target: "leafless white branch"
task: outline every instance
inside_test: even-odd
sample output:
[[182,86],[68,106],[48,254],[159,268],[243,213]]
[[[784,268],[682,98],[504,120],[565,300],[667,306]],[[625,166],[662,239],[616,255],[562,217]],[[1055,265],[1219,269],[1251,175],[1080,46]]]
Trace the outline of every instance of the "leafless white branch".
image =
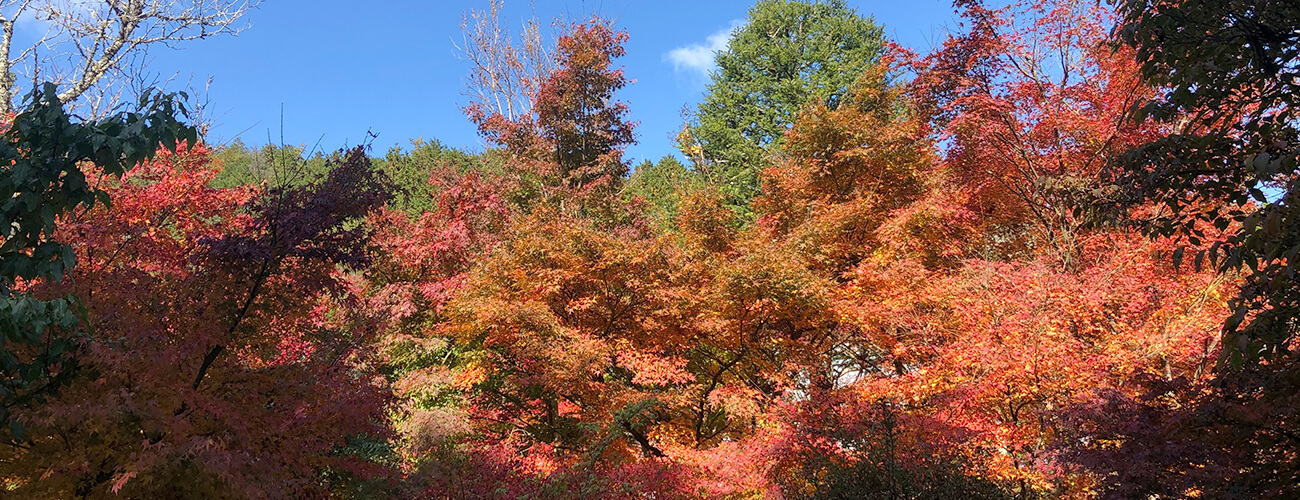
[[[10,112],[18,95],[20,76],[55,82],[59,87],[61,100],[86,105],[93,114],[116,106],[131,87],[127,82],[138,78],[143,68],[141,55],[151,46],[173,47],[180,43],[222,35],[236,35],[248,26],[242,21],[248,11],[256,7],[258,0],[0,0],[0,112]],[[26,32],[38,33],[36,37],[26,36]],[[20,34],[19,25],[29,28]],[[21,43],[22,47],[16,50],[14,43]]]
[[[531,114],[531,99],[544,77],[553,69],[552,40],[543,34],[543,28],[535,13],[524,23],[517,37],[502,22],[504,0],[489,0],[488,10],[471,10],[461,21],[463,41],[456,46],[461,58],[471,63],[465,95],[471,99],[471,104],[484,107],[487,114],[499,114],[511,120]],[[552,28],[563,28],[563,20],[555,19]]]

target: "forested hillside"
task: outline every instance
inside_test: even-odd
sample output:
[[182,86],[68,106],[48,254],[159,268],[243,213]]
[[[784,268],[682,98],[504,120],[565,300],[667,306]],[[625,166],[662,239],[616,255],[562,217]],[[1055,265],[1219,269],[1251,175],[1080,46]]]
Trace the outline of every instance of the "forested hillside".
[[[0,129],[0,417],[0,498],[850,499],[1294,498],[1300,494],[1300,359],[1297,355],[1300,135],[1300,3],[1220,0],[1032,0],[1007,5],[958,0],[959,27],[928,53],[888,39],[888,29],[841,0],[758,0],[720,53],[704,97],[675,136],[680,155],[634,164],[624,153],[639,137],[622,94],[635,79],[621,65],[631,34],[606,17],[559,21],[553,40],[532,19],[518,38],[502,30],[496,0],[466,17],[466,54],[475,62],[463,112],[488,147],[468,152],[431,139],[383,152],[364,144],[333,152],[293,145],[208,144],[184,95],[145,91],[137,106],[91,106],[76,88],[122,93],[131,86],[99,79],[132,70],[115,58],[101,76],[37,86],[21,101],[11,70],[0,71],[0,101],[12,106]],[[99,16],[130,34],[138,26],[231,29],[247,2],[204,14],[204,2],[105,2]],[[4,58],[13,32],[11,16],[0,20]],[[201,21],[176,27],[178,12]]]

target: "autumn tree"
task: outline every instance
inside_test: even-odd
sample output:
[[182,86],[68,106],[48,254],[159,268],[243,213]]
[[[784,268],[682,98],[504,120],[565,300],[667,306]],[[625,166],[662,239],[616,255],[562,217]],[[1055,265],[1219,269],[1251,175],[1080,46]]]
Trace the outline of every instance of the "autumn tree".
[[[522,430],[531,442],[580,454],[594,444],[615,413],[627,405],[654,406],[654,381],[645,380],[646,388],[615,389],[632,383],[633,371],[606,381],[606,373],[618,374],[617,345],[626,345],[624,357],[637,355],[626,342],[638,337],[638,319],[646,316],[649,295],[662,277],[663,258],[653,250],[652,241],[603,234],[589,222],[562,217],[535,217],[516,225],[515,234],[501,253],[478,268],[466,291],[450,305],[456,343],[483,346],[487,351],[468,360],[471,373],[480,373],[474,392],[480,408],[491,411],[489,419],[509,424],[502,436],[512,428]],[[663,454],[640,429],[627,430],[641,436],[642,445],[632,444],[630,453]],[[681,372],[669,361],[661,369],[669,379]],[[624,429],[607,429],[622,434]]]
[[[1114,53],[1105,42],[1112,16],[1106,8],[1075,2],[1019,3],[996,12],[974,3],[963,12],[971,24],[970,32],[946,41],[942,49],[920,61],[922,69],[910,87],[934,113],[941,136],[954,141],[948,160],[950,177],[969,192],[969,209],[984,216],[989,244],[997,252],[1033,252],[1050,247],[1065,265],[1071,265],[1078,251],[1077,240],[1085,226],[1124,216],[1090,209],[1095,180],[1106,164],[1129,148],[1160,135],[1159,126],[1134,123],[1126,117],[1128,108],[1154,92],[1143,82],[1129,52]],[[1005,16],[1011,12],[1039,19],[1032,26],[1009,26]]]
[[934,172],[934,153],[920,117],[898,89],[886,85],[891,66],[886,62],[863,72],[836,109],[818,103],[807,108],[786,136],[785,157],[779,165],[763,171],[764,193],[755,203],[760,226],[795,246],[811,267],[835,276],[848,270],[887,244],[880,239],[879,231],[894,212],[916,202],[926,187],[923,179]]
[[634,124],[627,121],[628,106],[614,100],[614,94],[628,83],[622,69],[613,67],[613,59],[624,56],[627,33],[614,31],[606,22],[594,21],[585,25],[574,25],[570,35],[560,38],[557,45],[558,69],[547,77],[535,96],[536,102],[537,125],[541,138],[554,146],[554,161],[558,166],[561,177],[570,187],[585,186],[597,181],[618,184],[628,171],[622,157],[623,148],[634,141],[632,130]]
[[368,227],[357,223],[384,203],[387,189],[360,149],[354,150],[321,183],[258,190],[210,188],[215,172],[209,151],[197,144],[132,169],[120,183],[108,176],[99,181],[114,202],[64,221],[57,235],[70,241],[86,259],[65,282],[39,284],[34,293],[80,296],[92,334],[86,340],[82,362],[93,376],[79,378],[44,404],[15,415],[28,426],[28,439],[4,450],[8,488],[33,496],[104,497],[115,495],[196,498],[321,494],[349,478],[372,475],[374,467],[345,450],[349,438],[382,434],[384,394],[365,374],[368,339],[377,332],[372,317],[356,314],[357,291],[343,269],[365,267],[369,261]]
[[0,174],[5,200],[0,209],[6,229],[0,249],[0,310],[4,310],[4,336],[0,338],[0,418],[12,440],[21,441],[25,438],[23,424],[10,413],[35,406],[77,375],[77,352],[85,337],[76,297],[38,299],[29,288],[35,283],[63,280],[78,261],[70,245],[56,236],[61,219],[108,202],[106,193],[88,180],[85,164],[93,162],[103,177],[119,177],[137,163],[153,158],[159,144],[174,149],[180,140],[194,141],[196,131],[176,121],[185,109],[172,95],[157,94],[143,96],[136,112],[116,114],[98,121],[80,122],[68,115],[52,83],[30,94],[26,109],[5,122],[0,151],[8,165]]
[[[1108,409],[1130,422],[1116,433],[1132,437],[1110,452],[1086,456],[1113,478],[1106,491],[1112,496],[1181,495],[1193,490],[1209,496],[1287,497],[1296,495],[1298,431],[1295,356],[1297,289],[1294,279],[1296,179],[1300,139],[1295,112],[1296,68],[1300,55],[1295,6],[1287,3],[1246,4],[1237,2],[1119,2],[1121,21],[1115,32],[1116,41],[1126,50],[1133,50],[1144,79],[1162,90],[1134,107],[1134,120],[1167,128],[1168,135],[1137,144],[1114,164],[1110,179],[1118,188],[1111,199],[1123,206],[1153,204],[1159,207],[1141,220],[1151,234],[1179,238],[1184,245],[1172,253],[1173,260],[1246,278],[1232,299],[1220,332],[1223,349],[1216,383],[1209,390],[1175,383],[1160,389],[1165,394],[1189,393],[1196,398],[1176,406],[1156,399],[1117,402]],[[1130,467],[1140,452],[1142,467]]]
[[464,370],[473,375],[472,397],[485,430],[502,437],[513,435],[536,453],[570,461],[589,456],[616,463],[691,453],[754,432],[756,420],[793,385],[790,363],[803,363],[829,322],[824,304],[828,285],[779,248],[756,241],[737,242],[729,211],[715,200],[689,200],[678,223],[685,233],[662,240],[633,230],[602,231],[594,221],[534,214],[513,230],[518,232],[472,275],[468,288],[448,305],[451,316],[448,327],[459,345],[481,346],[482,352],[463,358]]
[[425,196],[436,197],[436,209],[413,215],[394,208],[384,209],[371,222],[381,229],[378,234],[379,257],[367,274],[366,287],[367,303],[363,305],[373,315],[386,318],[382,343],[385,354],[385,369],[403,402],[395,409],[401,440],[399,450],[416,466],[412,484],[427,480],[424,469],[444,466],[452,460],[435,453],[471,430],[458,391],[463,389],[454,370],[464,349],[445,339],[440,330],[448,318],[447,304],[466,290],[472,270],[501,244],[514,212],[497,177],[477,171],[459,172],[447,165],[431,167]]
[[622,69],[614,66],[613,59],[623,56],[627,34],[613,29],[609,22],[596,18],[587,23],[572,25],[566,35],[560,37],[557,43],[555,66],[531,96],[533,113],[512,119],[480,103],[467,107],[465,111],[489,140],[505,148],[513,156],[516,172],[539,183],[544,191],[558,189],[589,200],[583,203],[592,206],[609,205],[629,168],[621,156],[625,148],[634,141],[633,128],[635,124],[627,121],[627,106],[614,98],[616,92],[628,83]]
[[944,451],[941,437],[949,429],[939,422],[925,422],[924,428],[899,418],[898,409],[889,402],[860,399],[850,392],[818,392],[805,404],[793,404],[781,410],[782,417],[791,424],[787,435],[773,447],[781,459],[773,469],[773,478],[786,498],[811,499],[872,498],[910,498],[920,500],[962,498],[992,500],[1017,498],[1016,494],[1004,484],[978,474],[972,468],[973,462]]
[[[1138,115],[1170,128],[1170,135],[1137,145],[1121,163],[1121,185],[1133,193],[1168,207],[1152,220],[1159,235],[1185,234],[1198,262],[1208,262],[1227,272],[1245,272],[1250,279],[1233,305],[1234,312],[1224,329],[1234,366],[1288,352],[1297,328],[1294,323],[1300,302],[1294,275],[1296,200],[1295,174],[1300,166],[1300,129],[1297,125],[1297,66],[1300,62],[1300,37],[1297,33],[1297,7],[1287,3],[1254,6],[1233,2],[1120,2],[1123,23],[1117,33],[1124,46],[1134,49],[1144,78],[1167,89],[1141,105]],[[1208,247],[1207,230],[1229,231],[1226,238]]]
[[[1105,13],[1085,3],[1057,2],[1044,5],[1017,4],[996,11],[965,4],[972,27],[914,65],[921,70],[905,89],[858,93],[874,105],[854,108],[850,99],[835,110],[809,110],[787,135],[785,162],[765,172],[764,194],[757,203],[759,227],[792,245],[807,267],[836,281],[827,306],[835,320],[818,364],[804,365],[810,401],[801,407],[820,416],[793,428],[817,430],[793,439],[812,448],[774,443],[804,453],[793,468],[807,474],[786,484],[828,491],[855,486],[849,478],[828,485],[817,480],[854,466],[864,482],[883,474],[900,482],[918,476],[974,494],[1023,496],[1082,494],[1105,473],[1073,468],[1062,450],[1079,451],[1092,436],[1109,435],[1115,421],[1097,407],[1099,401],[1141,401],[1165,381],[1181,379],[1203,388],[1217,352],[1212,340],[1217,303],[1232,283],[1213,274],[1176,268],[1158,256],[1175,248],[1172,240],[1149,240],[1129,229],[1097,223],[1106,214],[1089,212],[1087,192],[1103,168],[1129,145],[1160,134],[1159,128],[1130,125],[1127,107],[1145,93],[1134,63],[1106,47]],[[890,408],[891,429],[872,428],[881,407]],[[1177,403],[1191,402],[1193,395],[1178,393]]]

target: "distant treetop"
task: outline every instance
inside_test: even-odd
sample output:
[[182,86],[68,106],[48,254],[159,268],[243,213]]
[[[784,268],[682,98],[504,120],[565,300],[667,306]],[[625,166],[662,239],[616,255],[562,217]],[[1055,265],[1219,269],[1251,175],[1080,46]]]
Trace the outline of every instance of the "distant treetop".
[[697,154],[687,153],[713,182],[721,184],[736,205],[745,206],[758,193],[758,173],[767,162],[765,153],[781,143],[783,136],[803,108],[812,102],[820,102],[833,109],[844,99],[854,81],[879,60],[884,44],[883,29],[870,18],[861,16],[843,1],[761,0],[750,9],[747,22],[732,33],[727,48],[716,56],[717,67],[697,112],[697,122],[690,127],[687,147],[698,144]]

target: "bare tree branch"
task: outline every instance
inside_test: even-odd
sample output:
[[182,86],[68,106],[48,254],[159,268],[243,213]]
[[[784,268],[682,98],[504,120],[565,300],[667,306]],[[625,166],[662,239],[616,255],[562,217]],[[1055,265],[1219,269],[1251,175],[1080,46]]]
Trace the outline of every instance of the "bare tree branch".
[[[531,113],[531,98],[544,78],[553,68],[551,40],[542,33],[542,27],[535,13],[526,21],[517,37],[501,22],[505,0],[489,0],[488,10],[471,10],[461,21],[463,41],[456,47],[462,59],[471,63],[465,95],[471,99],[471,106],[481,106],[487,114],[500,114],[511,121]],[[564,26],[561,18],[553,21],[552,27]]]
[[[88,106],[94,114],[116,107],[130,87],[126,82],[143,69],[138,56],[152,46],[174,47],[180,43],[223,35],[236,35],[248,26],[241,22],[245,14],[257,5],[259,0],[0,0],[0,112],[10,112],[19,93],[20,76],[49,80],[59,85],[61,100]],[[22,40],[23,48],[14,56],[15,27],[26,22],[33,32],[44,32],[33,40]]]

